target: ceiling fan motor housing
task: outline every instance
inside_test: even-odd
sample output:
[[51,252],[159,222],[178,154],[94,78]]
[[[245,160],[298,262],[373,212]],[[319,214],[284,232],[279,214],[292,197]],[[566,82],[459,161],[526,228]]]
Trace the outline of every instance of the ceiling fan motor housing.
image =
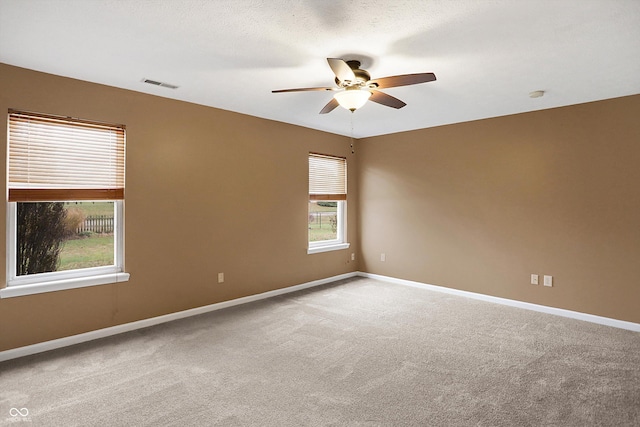
[[354,60],[345,61],[352,70],[356,78],[356,82],[350,82],[347,84],[336,77],[335,81],[338,86],[343,87],[357,86],[364,87],[371,78],[369,72],[365,70],[359,68],[361,64],[360,61]]

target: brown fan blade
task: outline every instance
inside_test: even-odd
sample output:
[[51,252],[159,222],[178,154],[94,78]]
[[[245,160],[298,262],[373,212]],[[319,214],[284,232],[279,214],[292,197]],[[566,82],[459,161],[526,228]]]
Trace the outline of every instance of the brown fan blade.
[[319,114],[325,114],[330,112],[334,110],[339,105],[338,101],[334,98],[332,98],[325,106],[320,112]]
[[314,87],[312,88],[299,88],[291,89],[273,90],[272,93],[297,92],[308,91],[333,91],[338,89],[340,88],[334,87]]
[[391,76],[371,80],[366,84],[373,84],[377,85],[377,88],[387,88],[403,86],[424,83],[426,82],[435,81],[436,77],[434,73],[417,73],[415,74],[411,74]]
[[375,90],[371,90],[372,95],[369,100],[386,106],[394,108],[399,109],[405,106],[407,104],[402,101],[394,97],[382,92]]
[[341,59],[337,58],[327,58],[329,65],[339,81],[343,82],[345,81],[356,82],[356,77],[353,71],[345,61]]

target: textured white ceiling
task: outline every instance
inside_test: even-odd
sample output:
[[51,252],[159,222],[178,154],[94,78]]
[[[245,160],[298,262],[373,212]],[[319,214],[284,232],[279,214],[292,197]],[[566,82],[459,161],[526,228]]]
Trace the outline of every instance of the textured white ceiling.
[[[364,137],[561,106],[640,93],[640,0],[183,0],[0,0],[0,62],[55,74],[201,104],[345,135]],[[329,92],[271,93],[273,89],[333,85],[333,76],[325,58],[360,59],[373,78],[405,73],[434,72],[439,80],[430,83],[384,90],[409,104],[399,111],[370,102],[352,115],[341,107],[326,115],[317,114],[333,95]],[[141,83],[143,77],[180,86],[175,90]],[[533,90],[546,90],[544,98],[531,99],[527,95]]]

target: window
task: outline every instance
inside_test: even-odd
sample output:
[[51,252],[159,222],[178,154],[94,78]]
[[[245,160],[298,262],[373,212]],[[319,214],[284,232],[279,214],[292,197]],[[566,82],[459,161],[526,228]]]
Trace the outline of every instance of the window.
[[309,153],[309,199],[308,222],[309,226],[308,247],[308,254],[334,250],[345,249],[350,246],[346,241],[346,209],[347,189],[346,158]]
[[9,110],[8,156],[7,251],[7,287],[0,290],[0,297],[18,296],[129,280],[129,275],[123,272],[123,219],[125,147],[125,127],[118,125],[109,125],[68,118]]

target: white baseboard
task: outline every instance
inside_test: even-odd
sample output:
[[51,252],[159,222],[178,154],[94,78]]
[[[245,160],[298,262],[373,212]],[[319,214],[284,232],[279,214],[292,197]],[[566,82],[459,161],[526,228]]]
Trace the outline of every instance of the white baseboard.
[[369,273],[357,272],[358,276],[365,277],[387,282],[426,289],[434,291],[456,295],[494,303],[536,311],[608,326],[629,330],[636,332],[640,332],[640,324],[636,323],[567,310],[524,302],[465,291],[433,285]]
[[127,332],[209,312],[268,298],[293,292],[357,276],[357,272],[352,272],[306,283],[227,301],[151,318],[97,330],[62,338],[26,346],[0,352],[0,362],[43,352],[77,344]]
[[466,297],[489,302],[526,309],[614,327],[633,331],[640,332],[640,324],[583,313],[513,300],[449,288],[369,273],[359,272],[352,272],[289,287],[187,310],[97,330],[0,352],[0,362],[56,349],[119,334],[205,313],[310,288],[357,276],[398,284]]

